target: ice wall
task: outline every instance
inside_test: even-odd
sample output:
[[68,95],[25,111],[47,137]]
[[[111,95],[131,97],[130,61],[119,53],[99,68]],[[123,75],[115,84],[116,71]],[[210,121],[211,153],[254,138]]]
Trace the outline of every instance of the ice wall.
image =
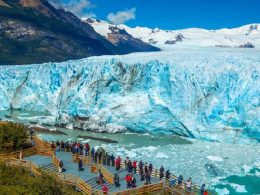
[[142,132],[175,134],[202,139],[230,142],[250,142],[260,140],[260,82],[259,78],[260,60],[259,51],[238,49],[234,50],[226,49],[214,49],[202,51],[185,51],[181,50],[168,52],[134,54],[123,56],[94,57],[85,59],[60,63],[50,63],[38,65],[18,66],[0,66],[0,110],[13,109],[21,109],[48,113],[53,116],[53,121],[44,121],[44,123],[66,125],[90,130],[116,132],[128,130]]

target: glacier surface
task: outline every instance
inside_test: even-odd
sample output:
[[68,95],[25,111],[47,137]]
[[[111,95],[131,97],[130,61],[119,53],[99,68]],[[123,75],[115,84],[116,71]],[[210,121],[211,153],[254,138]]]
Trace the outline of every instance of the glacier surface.
[[200,139],[233,143],[245,143],[259,142],[260,138],[260,54],[259,49],[201,48],[176,48],[175,50],[150,53],[139,53],[122,56],[108,56],[94,57],[60,63],[50,63],[21,66],[0,66],[0,110],[17,109],[47,113],[51,115],[46,119],[40,118],[39,123],[63,125],[81,129],[97,131],[120,132],[127,130],[139,132],[174,134]]

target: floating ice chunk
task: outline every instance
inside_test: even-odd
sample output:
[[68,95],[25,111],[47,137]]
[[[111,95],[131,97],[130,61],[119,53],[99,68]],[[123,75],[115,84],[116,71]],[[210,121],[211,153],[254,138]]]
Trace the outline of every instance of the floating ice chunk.
[[108,123],[110,124],[106,124],[105,127],[106,131],[110,133],[115,133],[127,131],[127,128],[121,125],[120,125],[113,123]]
[[229,195],[230,193],[230,191],[226,188],[222,189],[216,188],[215,191],[220,195]]
[[220,162],[224,160],[220,157],[216,156],[207,156],[208,159],[212,161],[216,161]]
[[141,148],[141,150],[145,150],[152,151],[159,149],[158,148],[154,146],[147,146],[149,147],[145,147]]
[[71,123],[65,126],[67,127],[65,128],[69,129],[73,129],[73,124]]
[[242,168],[245,173],[245,174],[249,173],[249,171],[253,168],[251,166],[243,165],[243,168]]
[[86,143],[90,142],[90,139],[86,139],[88,140],[83,140],[82,143]]
[[170,157],[165,154],[161,152],[158,152],[155,157],[156,158],[166,158],[166,159]]
[[230,185],[234,190],[235,188],[236,192],[243,193],[247,192],[247,191],[244,185],[240,185],[232,183]]

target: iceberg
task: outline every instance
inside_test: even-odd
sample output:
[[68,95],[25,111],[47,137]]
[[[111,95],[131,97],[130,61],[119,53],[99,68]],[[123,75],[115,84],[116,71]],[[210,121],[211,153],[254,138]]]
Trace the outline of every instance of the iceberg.
[[[19,66],[0,66],[0,110],[17,109],[46,113],[55,118],[50,122],[57,125],[77,127],[81,129],[101,132],[103,131],[113,133],[127,131],[140,132],[158,134],[172,134],[204,140],[217,141],[233,143],[255,143],[260,141],[260,57],[258,49],[228,48],[177,48],[173,50],[148,53],[137,53],[120,56],[105,56],[95,57],[58,63],[50,63]],[[44,123],[49,121],[44,119]]]

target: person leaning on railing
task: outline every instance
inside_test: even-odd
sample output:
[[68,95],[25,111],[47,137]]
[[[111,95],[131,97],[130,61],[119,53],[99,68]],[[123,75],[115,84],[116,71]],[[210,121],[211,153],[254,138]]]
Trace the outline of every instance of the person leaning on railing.
[[186,190],[189,192],[191,192],[192,182],[191,178],[189,178],[186,182]]
[[182,185],[183,180],[183,176],[181,174],[178,178],[178,185]]
[[167,170],[166,173],[166,180],[169,180],[171,175],[169,170]]
[[160,171],[160,181],[164,176],[164,168],[165,167],[161,166]]

